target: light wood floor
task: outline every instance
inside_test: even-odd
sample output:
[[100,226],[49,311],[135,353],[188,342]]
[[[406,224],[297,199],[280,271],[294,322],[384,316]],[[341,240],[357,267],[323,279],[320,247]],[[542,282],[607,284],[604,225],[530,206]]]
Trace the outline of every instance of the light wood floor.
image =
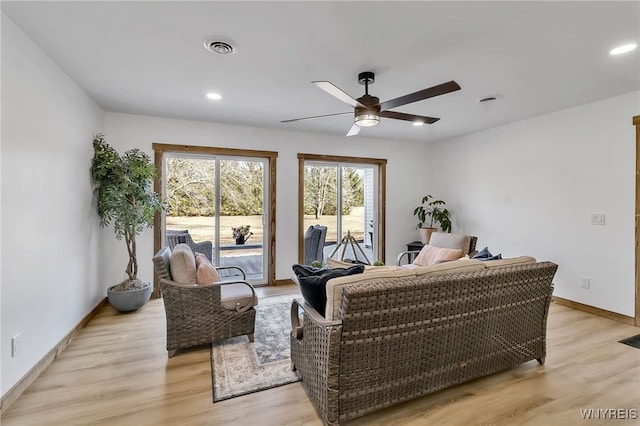
[[[140,311],[128,315],[117,314],[107,305],[8,410],[1,420],[2,426],[21,425],[322,425],[300,383],[293,384],[212,404],[212,397],[209,347],[181,353],[169,359],[165,350],[165,322],[162,300],[153,300]],[[553,304],[548,324],[548,355],[544,367],[532,361],[511,370],[464,384],[354,420],[351,425],[508,425],[640,424],[640,420],[583,421],[580,409],[640,409],[640,350],[616,342],[621,339],[640,333],[640,329]],[[295,292],[295,287],[259,288],[260,297]]]

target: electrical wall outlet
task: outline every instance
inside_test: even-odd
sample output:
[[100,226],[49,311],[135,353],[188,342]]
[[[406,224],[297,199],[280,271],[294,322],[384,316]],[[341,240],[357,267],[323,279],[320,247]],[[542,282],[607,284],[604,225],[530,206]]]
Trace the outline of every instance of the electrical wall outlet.
[[11,357],[15,357],[18,353],[20,340],[19,339],[20,335],[19,333],[17,334],[11,338]]
[[592,213],[591,216],[591,225],[605,225],[605,214],[603,213]]
[[582,278],[581,279],[581,288],[586,289],[590,289],[590,279],[585,277],[584,277]]

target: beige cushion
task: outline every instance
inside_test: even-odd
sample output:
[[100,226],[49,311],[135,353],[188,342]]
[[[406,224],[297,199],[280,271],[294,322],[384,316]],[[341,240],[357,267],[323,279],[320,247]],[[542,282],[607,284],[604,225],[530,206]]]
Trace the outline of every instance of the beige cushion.
[[[337,260],[331,258],[327,258],[326,262],[328,269],[344,268],[348,268],[353,266],[357,264],[355,264],[348,262]],[[377,271],[398,270],[400,267],[393,265],[387,265],[377,266],[369,265],[365,265],[365,272],[372,271]]]
[[330,279],[326,285],[326,291],[327,299],[325,313],[326,320],[332,320],[337,318],[338,313],[340,306],[343,286],[353,284],[359,284],[366,285],[368,280],[375,278],[389,278],[415,276],[412,270],[399,267],[388,267],[393,269],[378,270],[374,269],[366,272],[362,274],[358,274]]
[[461,249],[463,255],[468,254],[470,245],[471,237],[466,235],[449,233],[439,232],[434,232],[431,236],[429,241],[429,245],[437,247],[447,248],[454,249]]
[[196,266],[197,270],[196,275],[196,284],[208,284],[220,281],[220,277],[216,269],[208,258],[204,255],[200,253],[196,253],[195,256]]
[[221,285],[221,300],[223,308],[230,310],[235,310],[236,306],[236,303],[240,303],[240,307],[252,306],[256,306],[258,303],[257,297],[254,296],[250,288],[245,284],[230,284],[228,285]]
[[180,283],[196,283],[196,266],[194,254],[191,249],[187,244],[182,243],[176,245],[173,250],[171,255],[170,262],[171,275],[173,280]]
[[426,266],[433,265],[441,261],[448,260],[456,260],[460,258],[463,253],[461,249],[455,249],[436,247],[428,244],[423,247],[413,263],[420,266]]
[[351,263],[338,260],[328,257],[326,260],[326,264],[329,269],[342,268],[347,268],[355,265]]
[[530,256],[520,256],[520,257],[500,259],[496,260],[485,261],[483,262],[487,268],[491,268],[495,267],[515,265],[519,264],[523,264],[536,263],[536,259]]
[[364,272],[365,274],[370,273],[375,273],[389,271],[396,271],[402,269],[400,266],[394,265],[387,265],[377,266],[369,265],[365,265],[365,269]]
[[420,266],[413,268],[413,272],[418,276],[429,275],[445,275],[449,274],[471,272],[484,270],[486,268],[484,264],[485,262],[473,259],[463,258],[455,261],[445,262],[429,266]]

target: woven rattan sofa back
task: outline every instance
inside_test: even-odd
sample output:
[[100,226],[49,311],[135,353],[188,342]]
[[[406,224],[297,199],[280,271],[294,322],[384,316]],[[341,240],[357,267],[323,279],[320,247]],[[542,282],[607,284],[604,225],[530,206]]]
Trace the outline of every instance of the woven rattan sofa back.
[[436,391],[440,389],[509,368],[534,359],[544,362],[546,354],[546,321],[553,288],[552,280],[558,266],[549,261],[532,264],[501,267],[457,275],[373,279],[365,285],[346,286],[343,292],[339,317],[342,321],[339,349],[339,410],[341,419],[353,418],[398,402]]

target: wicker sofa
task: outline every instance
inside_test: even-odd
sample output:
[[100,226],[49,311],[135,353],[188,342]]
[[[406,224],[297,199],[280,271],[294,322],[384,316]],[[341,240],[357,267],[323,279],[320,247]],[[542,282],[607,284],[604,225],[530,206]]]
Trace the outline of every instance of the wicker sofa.
[[302,379],[302,383],[319,414],[326,423],[332,425],[463,382],[510,368],[531,360],[544,364],[546,352],[546,322],[553,289],[552,280],[558,265],[524,257],[515,262],[503,261],[482,262],[469,260],[451,262],[428,269],[395,269],[367,272],[358,276],[335,278],[327,283],[327,305],[325,315],[320,314],[304,301],[296,300],[292,303],[291,316],[292,321],[291,348],[292,367]]

